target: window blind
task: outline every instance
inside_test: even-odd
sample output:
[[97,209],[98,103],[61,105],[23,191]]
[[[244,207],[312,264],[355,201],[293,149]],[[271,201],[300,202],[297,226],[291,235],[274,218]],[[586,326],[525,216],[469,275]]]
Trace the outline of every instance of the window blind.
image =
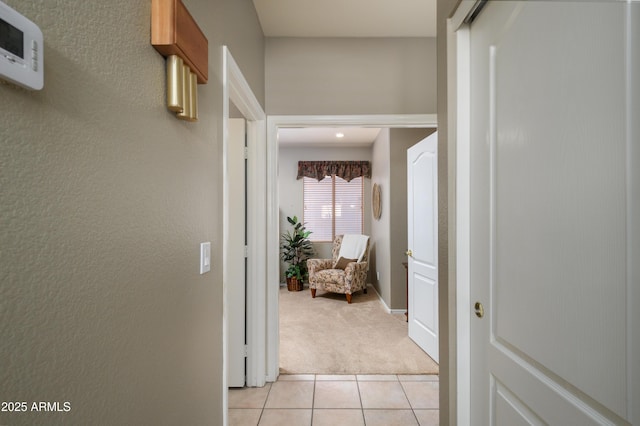
[[363,177],[355,178],[348,182],[341,178],[334,175],[325,177],[322,181],[307,177],[303,178],[303,197],[304,201],[303,218],[306,228],[312,232],[309,239],[320,242],[333,241],[335,235],[348,234],[361,234],[363,230]]

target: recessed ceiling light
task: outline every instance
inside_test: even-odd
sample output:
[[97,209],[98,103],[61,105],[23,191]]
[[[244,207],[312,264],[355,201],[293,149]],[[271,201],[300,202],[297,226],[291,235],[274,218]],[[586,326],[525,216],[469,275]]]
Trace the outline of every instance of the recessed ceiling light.
[[343,138],[345,136],[344,133],[340,132],[338,132],[337,134],[336,132],[336,137],[339,138]]

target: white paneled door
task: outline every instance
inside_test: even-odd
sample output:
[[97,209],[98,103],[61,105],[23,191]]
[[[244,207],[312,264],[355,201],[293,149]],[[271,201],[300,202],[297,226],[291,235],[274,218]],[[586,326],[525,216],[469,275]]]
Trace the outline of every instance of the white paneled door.
[[407,150],[408,224],[408,315],[408,335],[437,363],[439,359],[438,342],[438,253],[437,170],[437,131]]
[[638,189],[638,136],[631,133],[638,119],[637,102],[637,70],[638,50],[638,4],[633,2],[488,2],[471,25],[470,253],[471,337],[471,420],[473,425],[563,425],[640,424],[640,418],[631,419],[640,399],[640,394],[631,394],[638,376],[637,305],[638,277],[632,264],[638,261],[637,223]]

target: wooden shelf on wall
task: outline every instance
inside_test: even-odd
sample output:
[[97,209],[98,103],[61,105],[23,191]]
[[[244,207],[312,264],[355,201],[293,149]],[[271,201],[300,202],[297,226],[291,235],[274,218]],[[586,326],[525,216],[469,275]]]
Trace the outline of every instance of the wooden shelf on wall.
[[205,84],[208,80],[208,40],[184,5],[181,0],[152,0],[151,27],[151,43],[158,52],[164,56],[175,55],[179,56],[197,76],[198,84]]

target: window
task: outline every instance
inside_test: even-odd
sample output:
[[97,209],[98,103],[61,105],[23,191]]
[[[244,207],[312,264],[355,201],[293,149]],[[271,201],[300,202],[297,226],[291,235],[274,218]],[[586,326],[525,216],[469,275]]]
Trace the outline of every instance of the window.
[[363,177],[355,178],[348,182],[338,176],[333,175],[325,177],[322,181],[307,177],[303,177],[303,199],[304,205],[303,218],[306,228],[313,232],[310,236],[310,241],[323,242],[333,241],[335,235],[348,234],[361,234],[363,230]]

